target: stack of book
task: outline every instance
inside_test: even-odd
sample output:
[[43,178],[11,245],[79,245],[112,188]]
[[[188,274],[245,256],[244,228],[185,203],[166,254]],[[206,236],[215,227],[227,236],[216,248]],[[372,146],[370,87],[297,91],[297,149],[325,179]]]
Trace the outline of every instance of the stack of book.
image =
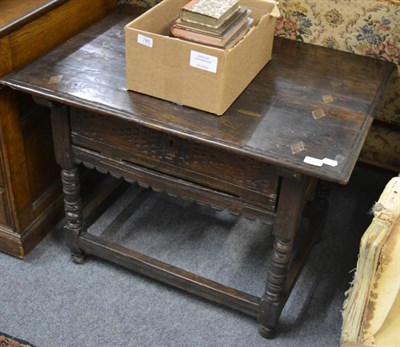
[[178,38],[194,42],[208,45],[226,49],[232,47],[245,36],[254,21],[249,16],[251,11],[239,5],[239,0],[192,0],[180,9],[180,16],[175,22],[171,28],[172,35]]

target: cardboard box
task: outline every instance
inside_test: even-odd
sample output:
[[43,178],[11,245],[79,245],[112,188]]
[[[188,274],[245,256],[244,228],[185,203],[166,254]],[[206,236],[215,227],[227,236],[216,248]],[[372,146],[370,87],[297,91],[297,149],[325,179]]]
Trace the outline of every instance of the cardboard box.
[[271,58],[276,17],[280,15],[275,0],[241,0],[239,4],[251,9],[255,24],[241,41],[232,48],[225,50],[178,39],[170,36],[170,28],[179,15],[180,8],[189,0],[165,0],[125,26],[127,82],[128,89],[220,115],[224,113],[257,74]]

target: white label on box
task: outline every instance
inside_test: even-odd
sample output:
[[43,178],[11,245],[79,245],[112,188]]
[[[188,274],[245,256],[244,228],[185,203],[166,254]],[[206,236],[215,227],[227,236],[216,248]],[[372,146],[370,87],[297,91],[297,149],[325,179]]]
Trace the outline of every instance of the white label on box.
[[137,43],[138,41],[138,43],[151,48],[153,47],[153,39],[149,37],[143,36],[145,35],[138,34]]
[[213,56],[195,51],[192,50],[190,56],[190,66],[207,71],[214,73],[217,73],[218,57]]

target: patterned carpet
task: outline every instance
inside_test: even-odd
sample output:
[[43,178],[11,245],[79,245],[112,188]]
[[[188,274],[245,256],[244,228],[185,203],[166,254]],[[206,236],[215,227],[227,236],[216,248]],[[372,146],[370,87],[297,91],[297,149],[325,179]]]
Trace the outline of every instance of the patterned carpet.
[[27,342],[5,334],[0,332],[0,347],[36,347]]

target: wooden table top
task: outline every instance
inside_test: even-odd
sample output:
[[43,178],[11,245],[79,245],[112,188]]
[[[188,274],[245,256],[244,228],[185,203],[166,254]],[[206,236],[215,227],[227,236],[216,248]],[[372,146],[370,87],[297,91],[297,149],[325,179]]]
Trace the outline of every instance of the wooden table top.
[[[275,39],[272,59],[228,110],[221,117],[134,92],[127,91],[125,85],[125,56],[124,25],[131,21],[141,11],[136,8],[123,6],[89,29],[77,35],[46,55],[20,70],[2,78],[1,82],[15,89],[48,99],[99,113],[131,120],[148,127],[213,146],[215,150],[222,149],[259,159],[285,169],[344,184],[349,179],[382,96],[384,88],[395,65],[383,61],[284,39]],[[320,167],[303,162],[306,156],[321,159],[335,160],[338,164],[334,167],[325,164]]]

